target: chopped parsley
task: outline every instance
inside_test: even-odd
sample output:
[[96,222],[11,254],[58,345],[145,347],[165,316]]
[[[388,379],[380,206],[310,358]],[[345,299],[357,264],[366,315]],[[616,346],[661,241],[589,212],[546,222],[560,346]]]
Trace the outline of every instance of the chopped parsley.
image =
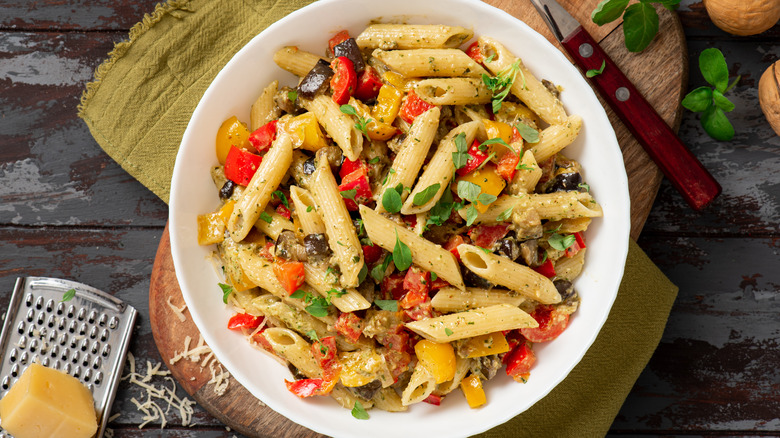
[[[228,298],[233,291],[233,287],[229,285],[222,283],[218,283],[218,284],[221,289],[223,293],[223,303],[227,304],[228,300]],[[75,290],[74,293],[75,295]]]

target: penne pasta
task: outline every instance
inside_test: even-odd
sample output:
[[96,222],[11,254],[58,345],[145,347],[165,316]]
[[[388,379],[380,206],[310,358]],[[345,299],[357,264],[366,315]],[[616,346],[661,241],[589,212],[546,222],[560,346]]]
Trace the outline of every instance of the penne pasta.
[[360,49],[373,49],[378,48],[386,50],[401,49],[447,48],[457,48],[464,42],[472,38],[473,34],[471,30],[457,26],[433,25],[385,24],[371,24],[355,39]]
[[251,107],[250,114],[250,129],[254,131],[264,125],[280,117],[281,111],[275,104],[273,99],[278,87],[278,80],[275,80],[266,87]]
[[401,395],[401,401],[403,406],[406,406],[423,401],[431,394],[436,387],[436,382],[432,375],[425,367],[418,363],[415,367],[408,384]]
[[445,343],[495,332],[522,328],[537,327],[538,325],[535,319],[518,307],[507,304],[500,304],[492,306],[444,315],[419,321],[408,322],[404,326],[432,342]]
[[441,312],[457,312],[500,304],[507,304],[518,307],[526,300],[517,293],[512,291],[500,289],[488,289],[468,287],[464,290],[451,287],[446,287],[440,289],[431,301],[433,308]]
[[[316,267],[306,262],[304,266],[306,283],[323,297],[330,298],[333,304],[342,312],[352,312],[369,308],[371,305],[356,289],[352,288],[340,289],[338,284],[330,283],[326,280],[327,276],[325,270]],[[339,289],[340,296],[329,292],[334,289]]]
[[434,49],[396,50],[388,51],[377,49],[373,51],[372,56],[378,59],[388,66],[391,70],[395,71],[408,78],[421,77],[473,77],[480,78],[483,74],[487,74],[486,70],[462,51],[457,49]]
[[354,122],[350,116],[341,112],[339,106],[328,96],[320,95],[309,101],[301,98],[301,104],[309,111],[314,114],[320,124],[341,149],[345,156],[351,160],[357,160],[362,150],[363,142],[363,136],[357,129]]
[[316,203],[312,195],[308,190],[295,186],[291,186],[290,191],[290,196],[296,211],[304,235],[315,234],[324,234],[326,230],[325,225],[320,214],[316,209]]
[[260,333],[270,345],[274,353],[288,361],[309,378],[316,378],[321,377],[322,371],[310,351],[312,346],[299,335],[290,329],[273,327],[267,329]]
[[299,77],[304,77],[315,65],[321,59],[327,60],[326,58],[322,58],[314,54],[301,50],[294,46],[287,46],[277,51],[274,55],[273,59],[276,64],[283,69]]
[[440,78],[436,79],[425,79],[417,82],[414,89],[416,94],[423,100],[434,105],[459,105],[482,104],[490,102],[492,98],[492,93],[488,89],[481,78]]
[[572,115],[566,120],[562,124],[549,126],[540,132],[539,142],[531,145],[530,151],[532,152],[537,162],[543,162],[555,155],[573,142],[577,137],[582,125],[582,120],[580,116],[576,115]]

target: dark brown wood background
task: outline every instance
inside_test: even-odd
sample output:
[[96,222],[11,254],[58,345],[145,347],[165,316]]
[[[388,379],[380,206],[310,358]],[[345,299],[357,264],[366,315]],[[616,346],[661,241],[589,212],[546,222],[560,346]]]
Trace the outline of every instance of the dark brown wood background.
[[[713,28],[698,0],[683,0],[680,14],[688,40],[691,89],[704,84],[695,62],[703,49],[715,46],[724,52],[732,75],[742,75],[741,83],[729,93],[738,107],[729,115],[738,133],[732,142],[718,143],[705,135],[695,114],[683,113],[680,135],[724,187],[724,193],[707,211],[692,212],[667,182],[663,182],[639,243],[681,290],[661,344],[612,425],[610,436],[700,435],[737,436],[780,436],[780,231],[780,142],[762,116],[757,101],[757,81],[764,69],[780,57],[780,30],[778,26],[758,37],[736,38]],[[74,111],[84,85],[115,42],[125,39],[129,28],[154,7],[156,0],[0,0],[0,310],[6,307],[16,276],[37,275],[69,278],[95,286],[131,303],[141,312],[131,349],[141,369],[147,360],[161,361],[150,332],[147,301],[152,263],[167,216],[167,207],[102,152]],[[122,383],[113,411],[121,415],[109,425],[119,437],[230,437],[235,434],[197,407],[193,427],[183,428],[177,413],[171,411],[167,428],[161,432],[154,423],[139,431],[141,416],[129,399],[142,396],[138,389]]]

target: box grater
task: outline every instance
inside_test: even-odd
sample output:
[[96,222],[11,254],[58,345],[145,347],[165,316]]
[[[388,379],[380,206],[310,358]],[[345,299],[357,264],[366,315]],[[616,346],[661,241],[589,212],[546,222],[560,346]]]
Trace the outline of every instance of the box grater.
[[[97,436],[102,438],[121,376],[137,312],[133,307],[110,295],[86,285],[61,279],[38,277],[17,278],[0,337],[0,398],[4,396],[31,363],[35,362],[62,371],[79,379],[92,392],[99,425]],[[63,302],[63,297],[71,289],[75,290],[75,297]],[[11,438],[10,434],[0,429],[0,438]]]

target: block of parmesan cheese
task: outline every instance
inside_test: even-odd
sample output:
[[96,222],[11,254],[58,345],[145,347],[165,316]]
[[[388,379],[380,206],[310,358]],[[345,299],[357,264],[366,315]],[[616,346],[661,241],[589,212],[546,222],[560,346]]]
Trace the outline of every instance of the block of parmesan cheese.
[[33,363],[25,371],[20,378],[0,402],[0,423],[4,429],[16,438],[56,437],[61,438],[90,438],[96,433],[97,427],[96,413],[91,392],[76,378],[57,370]]

